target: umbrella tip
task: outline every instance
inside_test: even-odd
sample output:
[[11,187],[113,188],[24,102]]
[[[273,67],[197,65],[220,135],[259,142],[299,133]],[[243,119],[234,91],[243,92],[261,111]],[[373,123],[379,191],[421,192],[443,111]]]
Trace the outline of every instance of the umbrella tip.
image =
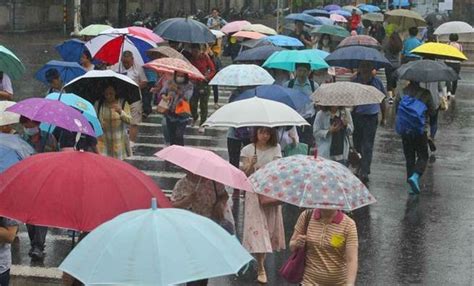
[[151,202],[151,206],[152,210],[156,210],[157,208],[157,202],[156,198],[152,198]]

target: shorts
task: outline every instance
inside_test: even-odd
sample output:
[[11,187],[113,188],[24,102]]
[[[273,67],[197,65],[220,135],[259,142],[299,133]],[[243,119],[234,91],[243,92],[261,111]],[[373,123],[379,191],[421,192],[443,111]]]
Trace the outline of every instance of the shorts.
[[142,122],[142,118],[143,110],[142,102],[141,100],[135,102],[130,105],[131,117],[132,117],[130,125],[138,125]]

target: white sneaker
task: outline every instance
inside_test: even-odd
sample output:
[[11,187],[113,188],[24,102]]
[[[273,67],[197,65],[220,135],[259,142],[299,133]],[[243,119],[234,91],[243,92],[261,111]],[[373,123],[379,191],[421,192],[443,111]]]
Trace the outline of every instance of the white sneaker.
[[198,130],[199,133],[205,133],[205,128],[202,126],[200,126]]
[[130,143],[129,142],[130,148],[134,148],[135,146],[135,142],[131,141],[129,141]]

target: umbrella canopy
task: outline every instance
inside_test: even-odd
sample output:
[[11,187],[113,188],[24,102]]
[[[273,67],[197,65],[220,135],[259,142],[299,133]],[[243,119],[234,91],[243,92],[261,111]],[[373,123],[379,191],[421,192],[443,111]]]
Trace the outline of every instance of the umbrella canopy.
[[265,40],[270,42],[274,45],[284,47],[304,47],[304,44],[299,40],[295,38],[283,35],[276,35],[272,36],[268,36],[264,38]]
[[315,104],[322,106],[355,106],[369,104],[376,104],[381,103],[386,96],[376,88],[372,86],[350,82],[335,82],[337,83],[323,84],[312,94]]
[[269,127],[288,126],[297,126],[308,125],[307,121],[293,109],[282,103],[257,97],[253,97],[251,98],[237,101],[227,104],[220,108],[211,115],[204,124],[204,126],[237,127],[236,128],[242,127],[261,126]]
[[4,72],[10,76],[10,78],[14,79],[18,79],[23,75],[25,71],[25,67],[16,55],[4,46],[0,45],[0,71]]
[[242,246],[237,239],[229,234],[212,220],[185,210],[175,209],[156,210],[153,206],[152,209],[134,211],[125,213],[102,225],[85,237],[69,254],[59,267],[63,271],[68,273],[87,285],[100,284],[127,285],[171,285],[231,274],[235,274],[253,258]]
[[22,159],[26,158],[36,153],[36,152],[31,145],[30,145],[18,135],[16,134],[10,134],[0,133],[0,146],[3,146],[12,149],[14,149],[21,158]]
[[453,22],[448,22],[441,25],[434,31],[435,36],[436,35],[443,35],[455,33],[457,34],[474,33],[474,28],[469,24],[465,22],[459,21],[451,21]]
[[267,46],[262,46],[246,50],[241,52],[235,59],[236,62],[253,61],[264,61],[274,53],[280,51],[284,50],[283,48],[274,46],[272,45],[265,45]]
[[330,11],[330,14],[335,14],[345,17],[351,17],[351,13],[345,10],[339,9],[340,10],[336,10]]
[[141,38],[150,40],[157,44],[165,42],[165,40],[156,34],[151,30],[145,27],[131,26],[131,27],[119,29],[111,29],[103,31],[101,34],[112,34],[116,33],[121,34],[126,34],[140,37]]
[[240,45],[249,48],[254,48],[263,46],[272,45],[271,43],[262,39],[249,39],[251,40],[246,40],[241,42]]
[[265,37],[265,35],[258,32],[248,31],[239,31],[234,34],[231,36],[238,38],[244,38],[257,40]]
[[16,102],[10,101],[0,101],[0,126],[3,126],[12,124],[19,123],[20,115],[12,112],[6,111],[7,108],[12,106],[16,104]]
[[285,18],[285,20],[292,21],[301,21],[308,24],[312,24],[314,25],[318,24],[318,21],[313,17],[306,13],[294,13],[287,15]]
[[0,215],[31,224],[85,231],[89,231],[118,215],[127,211],[146,208],[152,198],[157,198],[160,207],[171,207],[170,203],[151,178],[146,175],[128,163],[109,157],[103,156],[89,152],[67,151],[38,154],[27,158],[10,168],[0,176]]
[[30,98],[21,101],[5,110],[16,113],[35,121],[51,124],[73,132],[76,132],[96,137],[95,133],[89,121],[77,110],[59,101],[41,98]]
[[271,35],[277,35],[277,32],[273,29],[262,24],[249,24],[251,25],[247,25],[242,28],[243,31],[250,31],[257,32],[262,34]]
[[417,27],[427,25],[425,21],[421,15],[413,11],[405,9],[395,9],[397,10],[392,10],[385,13],[386,19],[388,23],[392,23],[397,25],[401,30],[406,30],[412,27]]
[[202,23],[192,19],[188,18],[172,18],[164,21],[159,24],[153,31],[164,39],[178,42],[193,43],[197,43],[202,44],[215,42],[216,38],[210,31],[207,26]]
[[112,28],[112,27],[108,25],[96,24],[92,24],[82,29],[79,33],[80,36],[96,36],[100,34],[100,33],[104,31]]
[[324,8],[324,10],[328,11],[341,10],[341,7],[340,6],[335,4],[330,4],[332,5],[326,5]]
[[444,13],[444,14],[438,12],[434,12],[425,16],[425,20],[427,23],[430,22],[432,23],[434,27],[438,27],[442,24],[449,21],[449,17],[448,15]]
[[227,34],[229,34],[240,31],[243,27],[251,24],[250,22],[243,20],[239,20],[241,21],[236,21],[230,22],[225,25],[221,28],[221,31]]
[[187,74],[191,79],[204,80],[205,76],[195,67],[191,64],[183,60],[175,58],[159,58],[148,63],[143,67],[151,69],[159,73],[170,73],[179,72]]
[[49,85],[46,75],[47,71],[51,69],[56,69],[59,73],[61,79],[64,84],[66,84],[72,80],[76,78],[85,74],[86,70],[80,65],[76,62],[69,62],[63,61],[51,60],[45,65],[35,74],[35,78],[40,81],[46,85]]
[[362,61],[367,61],[371,62],[374,66],[374,68],[379,69],[385,67],[390,67],[391,63],[380,52],[375,49],[367,47],[359,46],[348,46],[346,47],[342,47],[337,49],[332,53],[325,59],[328,64],[332,66],[343,67],[353,69],[358,67]]
[[361,10],[357,7],[352,5],[347,5],[340,8],[343,10],[345,10],[352,13],[353,10],[356,10],[356,13],[360,15],[361,14],[363,14]]
[[316,16],[315,19],[316,19],[321,23],[318,25],[334,25],[334,21],[335,20],[331,19],[331,15],[336,15],[337,17],[337,14],[331,14],[330,16],[326,17],[320,16]]
[[22,159],[20,155],[13,149],[2,145],[0,145],[0,174],[10,167],[18,162]]
[[397,74],[400,79],[408,80],[418,82],[429,82],[450,81],[454,81],[460,79],[457,73],[443,62],[441,62],[430,60],[418,60],[407,63],[401,66],[396,70]]
[[330,17],[330,19],[336,22],[345,23],[347,23],[348,22],[346,18],[344,16],[337,14],[331,14]]
[[412,6],[411,5],[409,0],[393,0],[391,4],[390,3],[390,7],[397,8],[404,7],[402,8],[408,7]]
[[421,45],[414,49],[409,52],[415,54],[425,57],[429,57],[433,58],[440,59],[456,60],[463,61],[468,59],[463,53],[456,48],[448,44],[440,43],[429,42]]
[[212,29],[210,30],[213,35],[218,39],[223,38],[225,35],[225,33],[219,30],[216,30]]
[[84,51],[85,47],[85,42],[78,39],[72,39],[65,41],[55,47],[56,51],[60,54],[61,58],[65,61],[72,62],[80,62],[80,59]]
[[378,6],[367,4],[361,4],[357,7],[362,11],[366,13],[372,13],[381,12],[381,10]]
[[375,48],[380,49],[381,47],[380,43],[374,38],[370,36],[366,35],[358,35],[354,36],[351,36],[344,39],[339,43],[338,48],[350,46],[362,46]]
[[380,23],[384,22],[384,15],[380,13],[369,13],[362,15],[361,20],[362,18],[362,22],[365,27],[369,27],[370,26],[372,22],[380,22]]
[[286,70],[292,72],[296,70],[296,63],[305,63],[310,65],[312,70],[316,70],[330,67],[321,56],[328,54],[324,52],[317,50],[303,50],[299,51],[293,50],[285,50],[273,54],[267,59],[263,65],[263,67],[270,68],[274,68]]
[[302,13],[308,14],[312,16],[316,16],[329,17],[330,15],[328,11],[321,9],[307,9],[309,10],[304,10]]
[[307,208],[332,209],[350,211],[372,204],[376,202],[375,198],[371,195],[365,185],[347,168],[343,165],[331,160],[319,157],[315,158],[311,156],[295,155],[276,160],[269,163],[255,172],[249,179],[254,187],[255,192],[296,206]]
[[64,86],[65,92],[73,93],[93,103],[103,97],[104,90],[111,84],[116,87],[116,92],[119,97],[124,99],[131,104],[141,99],[141,95],[139,86],[134,81],[128,77],[115,72],[111,70],[94,70],[88,72],[84,75],[75,79]]
[[246,174],[213,152],[197,148],[174,145],[163,149],[155,154],[155,156],[172,163],[194,174],[217,182],[233,188],[253,192],[252,188],[249,183]]
[[150,59],[156,59],[162,57],[176,58],[179,59],[189,62],[183,54],[182,54],[176,50],[168,46],[161,46],[147,50],[147,55],[148,55]]
[[266,70],[259,66],[251,64],[232,64],[219,71],[213,78],[209,83],[209,85],[234,86],[246,86],[269,85],[274,83],[274,79]]
[[323,26],[315,27],[311,32],[311,33],[322,34],[327,34],[333,36],[344,38],[350,36],[350,34],[347,30],[342,27],[333,25],[321,25]]

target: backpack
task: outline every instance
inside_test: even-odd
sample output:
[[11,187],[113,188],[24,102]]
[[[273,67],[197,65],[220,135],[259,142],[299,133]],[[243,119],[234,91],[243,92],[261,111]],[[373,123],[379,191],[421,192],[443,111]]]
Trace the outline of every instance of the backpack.
[[400,135],[420,135],[424,133],[425,119],[425,114],[427,107],[425,103],[418,99],[410,96],[405,95],[400,102],[398,107],[396,119],[396,132]]
[[[288,88],[292,88],[294,87],[295,79],[291,79],[288,84]],[[313,80],[309,80],[312,92],[316,91],[315,90],[315,84]]]

